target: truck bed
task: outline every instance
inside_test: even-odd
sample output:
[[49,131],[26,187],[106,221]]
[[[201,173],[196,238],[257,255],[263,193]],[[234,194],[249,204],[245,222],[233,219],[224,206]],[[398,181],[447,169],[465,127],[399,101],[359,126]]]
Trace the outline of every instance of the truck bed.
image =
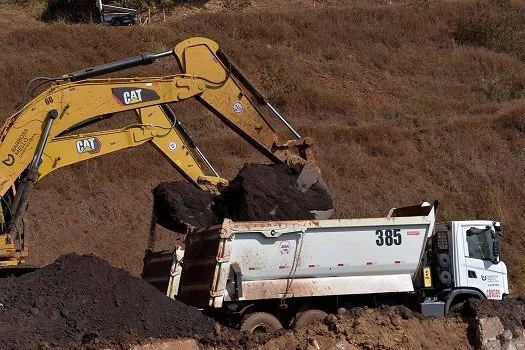
[[413,277],[419,266],[427,238],[432,235],[435,221],[435,207],[425,203],[423,205],[394,209],[384,218],[293,221],[253,222],[234,222],[227,219],[220,225],[197,231],[187,236],[181,277],[177,298],[185,303],[200,307],[221,307],[223,303],[236,300],[252,300],[314,296],[360,294],[390,292],[405,292],[413,290]]

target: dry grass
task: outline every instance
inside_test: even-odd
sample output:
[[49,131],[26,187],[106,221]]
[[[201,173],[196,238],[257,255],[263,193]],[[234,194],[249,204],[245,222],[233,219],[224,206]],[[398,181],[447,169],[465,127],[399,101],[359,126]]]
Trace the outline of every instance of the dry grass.
[[[214,38],[270,97],[301,133],[315,138],[317,160],[335,197],[338,217],[351,217],[384,215],[390,207],[437,199],[441,201],[440,219],[491,218],[504,222],[504,256],[512,275],[514,291],[523,291],[525,260],[521,253],[525,244],[524,226],[525,136],[523,88],[525,83],[524,5],[514,1],[406,2],[390,6],[384,3],[356,1],[333,1],[313,9],[307,1],[288,9],[264,7],[268,0],[259,7],[209,14],[203,13],[183,20],[177,18],[155,27],[109,28],[93,25],[44,24],[16,19],[8,24],[0,22],[0,84],[11,92],[4,97],[5,114],[13,111],[26,83],[37,75],[56,75],[147,51],[160,50],[190,36],[202,35]],[[152,148],[144,147],[73,166],[51,175],[38,184],[30,211],[33,228],[33,258],[40,264],[65,251],[94,252],[137,273],[148,232],[151,187],[157,182],[175,177],[174,172]],[[244,161],[262,160],[257,154],[193,101],[173,106],[224,176],[232,177]],[[165,62],[157,65],[125,73],[129,75],[152,75],[173,73],[175,65]],[[123,121],[110,121],[104,127],[115,126]],[[75,235],[66,239],[64,233],[72,231]],[[129,254],[122,258],[122,249]]]

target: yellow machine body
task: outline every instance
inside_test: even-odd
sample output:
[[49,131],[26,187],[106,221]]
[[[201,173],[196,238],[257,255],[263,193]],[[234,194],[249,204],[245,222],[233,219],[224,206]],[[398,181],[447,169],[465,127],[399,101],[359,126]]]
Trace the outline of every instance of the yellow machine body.
[[[0,130],[0,266],[20,263],[25,252],[22,229],[18,223],[27,203],[29,190],[38,179],[59,168],[113,152],[151,142],[185,178],[203,189],[214,192],[227,185],[226,180],[214,175],[207,175],[202,163],[202,158],[183,129],[177,127],[177,120],[166,111],[167,104],[195,98],[221,120],[273,162],[312,162],[311,139],[296,137],[292,139],[281,138],[261,112],[261,108],[270,106],[251,84],[222,53],[215,42],[204,38],[191,38],[180,43],[171,52],[176,58],[183,73],[160,77],[88,79],[74,80],[74,74],[55,79],[52,85],[27,103],[23,108],[8,119]],[[75,130],[102,116],[135,109],[138,116],[138,123],[120,129],[72,135]]]

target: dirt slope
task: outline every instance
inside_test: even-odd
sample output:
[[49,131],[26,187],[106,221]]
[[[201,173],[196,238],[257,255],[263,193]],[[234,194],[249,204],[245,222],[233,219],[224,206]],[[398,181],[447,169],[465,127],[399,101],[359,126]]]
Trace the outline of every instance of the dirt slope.
[[[13,14],[0,20],[0,85],[4,87],[3,114],[13,113],[27,81],[39,75],[56,75],[148,51],[164,49],[189,36],[202,35],[214,38],[301,132],[316,139],[316,159],[334,196],[337,217],[351,217],[385,215],[390,207],[437,199],[441,201],[440,219],[491,218],[504,222],[503,259],[508,262],[515,292],[522,289],[525,274],[524,244],[525,170],[525,102],[522,97],[525,80],[525,10],[522,3],[513,1],[403,2],[393,4],[347,0],[328,2],[292,2],[290,8],[263,7],[271,2],[251,1],[252,5],[239,9],[222,7],[209,13],[199,10],[151,27],[110,28],[94,25],[41,24],[22,14]],[[44,178],[37,186],[28,211],[31,260],[36,263],[47,263],[64,252],[93,253],[138,274],[148,234],[152,200],[151,190],[158,182],[179,179],[175,171],[149,145],[66,168]],[[172,106],[224,177],[232,177],[245,161],[264,161],[259,155],[196,103],[190,102]],[[164,61],[156,65],[129,71],[125,75],[156,75],[174,73],[174,62]],[[132,121],[128,115],[103,124],[102,128],[114,127]]]

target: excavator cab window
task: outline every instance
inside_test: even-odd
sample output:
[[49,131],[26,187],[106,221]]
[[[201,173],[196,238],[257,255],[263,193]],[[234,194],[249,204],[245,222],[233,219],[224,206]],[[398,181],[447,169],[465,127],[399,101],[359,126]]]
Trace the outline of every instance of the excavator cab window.
[[11,220],[10,209],[14,196],[14,185],[4,196],[0,197],[0,233],[5,233],[7,230],[7,223]]

